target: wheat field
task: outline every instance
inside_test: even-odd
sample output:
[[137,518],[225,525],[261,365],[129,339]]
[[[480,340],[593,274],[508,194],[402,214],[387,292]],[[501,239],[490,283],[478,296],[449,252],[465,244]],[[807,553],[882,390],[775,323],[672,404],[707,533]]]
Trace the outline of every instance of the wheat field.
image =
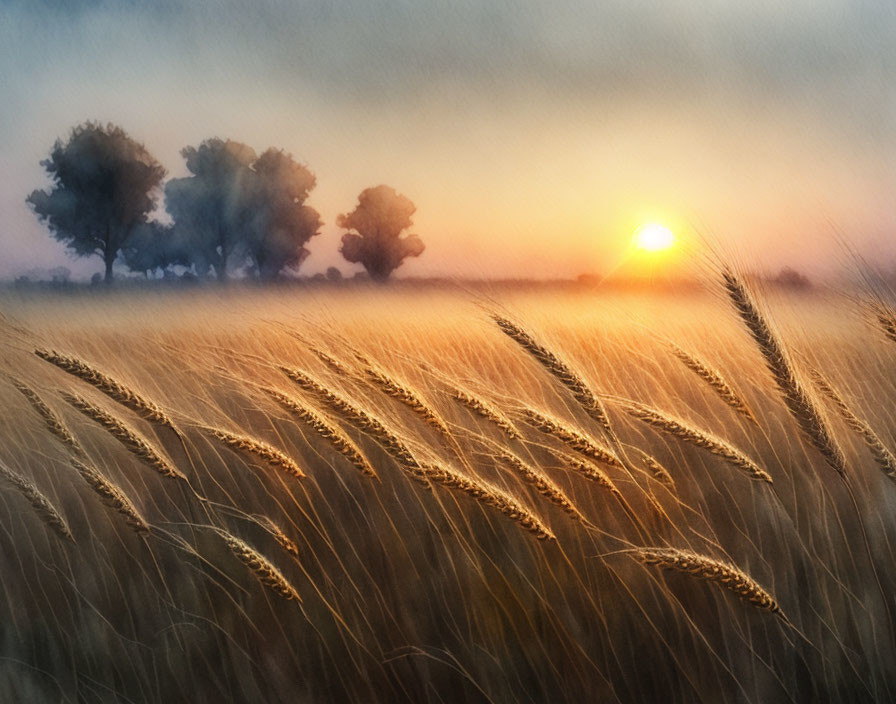
[[892,701],[896,695],[896,570],[891,540],[896,538],[896,416],[896,342],[888,337],[887,312],[831,292],[784,293],[719,275],[705,291],[671,294],[507,290],[490,294],[430,288],[219,289],[0,296],[3,372],[0,382],[0,584],[3,589],[0,700],[37,702],[819,702]]

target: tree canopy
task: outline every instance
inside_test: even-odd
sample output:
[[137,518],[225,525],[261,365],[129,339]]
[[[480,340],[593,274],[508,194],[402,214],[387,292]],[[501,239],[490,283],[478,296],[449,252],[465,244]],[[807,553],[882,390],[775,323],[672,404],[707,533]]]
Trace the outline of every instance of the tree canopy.
[[352,212],[337,217],[337,225],[347,230],[354,230],[343,235],[340,250],[346,260],[353,263],[361,263],[373,279],[380,282],[386,281],[393,271],[401,265],[406,258],[419,256],[425,250],[425,245],[417,235],[411,234],[402,237],[401,233],[413,224],[411,217],[417,210],[412,201],[388,186],[381,185],[366,189],[359,195],[358,204]]
[[104,260],[106,283],[113,281],[112,267],[119,253],[138,229],[147,223],[147,216],[155,208],[155,193],[166,171],[145,148],[118,126],[88,122],[74,128],[67,142],[57,140],[48,159],[41,162],[53,181],[50,190],[35,190],[26,199],[38,217],[47,224],[52,235],[79,256],[98,255]]

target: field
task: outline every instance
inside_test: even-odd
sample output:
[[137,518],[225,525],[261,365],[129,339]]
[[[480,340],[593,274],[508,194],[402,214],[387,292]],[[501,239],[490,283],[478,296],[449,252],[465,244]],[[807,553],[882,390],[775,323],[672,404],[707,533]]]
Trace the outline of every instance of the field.
[[718,279],[707,291],[676,295],[510,290],[494,293],[402,288],[249,289],[0,296],[4,379],[0,380],[0,586],[0,701],[69,702],[754,702],[893,701],[895,695],[896,483],[886,472],[896,440],[896,345],[853,299],[826,292],[755,291],[759,313],[788,352],[776,358],[751,310],[736,310]]

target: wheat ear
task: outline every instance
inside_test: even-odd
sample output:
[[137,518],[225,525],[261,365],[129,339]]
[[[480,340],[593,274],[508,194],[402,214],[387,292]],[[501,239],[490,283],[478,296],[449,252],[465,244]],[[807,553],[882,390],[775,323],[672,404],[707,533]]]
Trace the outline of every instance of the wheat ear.
[[539,343],[525,330],[513,321],[493,313],[492,318],[501,330],[525,350],[549,372],[555,378],[571,392],[574,397],[587,414],[607,431],[611,436],[613,432],[603,405],[586,384],[569,366],[548,349]]
[[138,533],[144,533],[149,532],[150,528],[148,523],[141,515],[132,502],[122,490],[96,470],[76,459],[72,459],[71,463],[104,504],[124,516],[127,523]]
[[163,476],[185,480],[185,476],[181,473],[166,459],[145,439],[123,422],[80,396],[66,392],[62,392],[63,398],[71,405],[87,417],[99,424],[121,443],[125,448],[139,460]]
[[57,508],[53,504],[32,482],[0,463],[0,476],[29,502],[39,518],[61,538],[74,542],[74,538],[65,519]]
[[876,322],[880,329],[889,340],[896,342],[896,311],[881,301],[870,303],[871,312]]
[[695,356],[687,352],[675,344],[671,344],[672,352],[685,366],[708,384],[714,390],[721,400],[756,426],[758,423],[753,412],[746,403],[733,389],[718,371],[714,369]]
[[511,451],[493,444],[489,443],[494,450],[496,459],[500,462],[514,471],[522,481],[535,489],[539,494],[577,520],[588,523],[586,519],[563,490],[542,472],[537,470]]
[[610,450],[600,445],[596,441],[562,422],[558,419],[539,412],[529,407],[523,407],[522,412],[523,416],[527,422],[540,431],[561,441],[568,447],[591,459],[613,467],[622,468],[624,463]]
[[464,493],[485,505],[495,509],[504,516],[516,522],[540,540],[556,540],[555,535],[538,517],[509,494],[482,480],[471,478],[451,469],[431,464],[420,464],[421,470],[429,480],[446,488]]
[[273,536],[276,541],[285,551],[294,556],[298,556],[299,552],[298,547],[293,540],[288,537],[282,529],[270,518],[266,516],[260,516],[256,518],[259,525],[269,532]]
[[175,429],[171,419],[157,406],[114,379],[84,362],[72,356],[63,355],[54,351],[42,349],[36,349],[34,354],[68,373],[90,384],[123,406],[133,411],[140,417],[153,423]]
[[448,394],[456,401],[467,408],[480,417],[491,422],[505,433],[510,439],[520,439],[521,435],[506,416],[488,402],[472,394],[457,387],[451,387]]
[[843,477],[846,472],[845,458],[834,437],[823,414],[803,387],[796,374],[787,352],[756,304],[752,296],[743,283],[727,268],[723,273],[725,288],[734,307],[756,343],[791,415],[810,442],[822,455],[828,464]]
[[746,472],[752,479],[772,483],[772,477],[742,452],[725,441],[708,432],[695,428],[684,421],[666,414],[658,410],[630,401],[620,401],[621,407],[632,416],[665,433],[703,449],[725,460],[733,466]]
[[259,582],[279,596],[287,600],[295,600],[301,602],[301,598],[297,591],[276,567],[270,561],[244,541],[223,530],[215,529],[232,553],[255,575]]
[[644,547],[630,551],[633,556],[642,563],[680,572],[717,585],[732,592],[755,607],[772,612],[787,622],[785,616],[772,596],[754,580],[741,570],[733,565],[691,551],[672,548]]
[[68,447],[74,454],[80,457],[87,457],[84,449],[68,429],[62,420],[43,400],[31,387],[16,379],[11,379],[12,383],[17,390],[24,395],[27,400],[44,422],[49,431],[64,445]]
[[204,429],[232,450],[255,457],[275,468],[283,471],[297,478],[302,478],[306,475],[294,460],[284,453],[263,441],[246,436],[233,434],[219,428],[204,426]]
[[376,471],[358,447],[340,427],[323,416],[304,406],[288,396],[270,388],[264,388],[265,392],[283,408],[288,413],[308,426],[327,441],[357,469],[364,474],[373,478],[377,477]]
[[622,496],[614,483],[606,473],[592,461],[570,454],[558,451],[553,453],[569,468],[573,471],[598,484],[615,496]]
[[286,367],[281,367],[282,371],[297,385],[327,407],[336,415],[375,440],[397,463],[400,467],[424,484],[429,484],[420,464],[406,444],[377,418],[358,408],[324,386],[302,371]]
[[836,408],[847,425],[863,438],[875,461],[889,478],[896,480],[896,457],[884,444],[879,436],[866,421],[858,417],[825,377],[815,370],[811,372],[814,381],[823,394],[828,397]]
[[451,435],[444,421],[434,409],[422,400],[418,393],[413,390],[407,385],[389,376],[373,366],[365,366],[364,372],[370,382],[385,394],[395,399],[410,409],[428,425],[446,436]]

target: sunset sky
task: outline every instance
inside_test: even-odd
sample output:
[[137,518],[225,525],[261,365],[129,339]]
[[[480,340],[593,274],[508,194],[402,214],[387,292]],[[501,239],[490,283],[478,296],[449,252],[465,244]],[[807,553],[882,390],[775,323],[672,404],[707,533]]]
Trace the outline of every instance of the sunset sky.
[[0,6],[0,278],[37,266],[67,265],[83,276],[102,269],[100,259],[74,264],[24,204],[27,193],[48,183],[40,163],[55,140],[86,119],[117,122],[152,151],[174,177],[186,174],[179,150],[213,136],[232,138],[256,148],[282,147],[309,165],[319,180],[309,200],[327,223],[302,271],[310,274],[334,264],[353,271],[338,255],[337,214],[351,210],[361,189],[385,182],[417,204],[414,229],[428,245],[424,255],[401,268],[401,275],[434,275],[554,277],[611,270],[639,224],[657,220],[686,237],[693,227],[734,247],[742,259],[767,268],[790,264],[812,271],[837,268],[843,259],[834,234],[837,230],[880,263],[896,263],[896,9],[891,1],[702,2],[621,0],[572,2],[451,0],[188,1],[4,0]]

